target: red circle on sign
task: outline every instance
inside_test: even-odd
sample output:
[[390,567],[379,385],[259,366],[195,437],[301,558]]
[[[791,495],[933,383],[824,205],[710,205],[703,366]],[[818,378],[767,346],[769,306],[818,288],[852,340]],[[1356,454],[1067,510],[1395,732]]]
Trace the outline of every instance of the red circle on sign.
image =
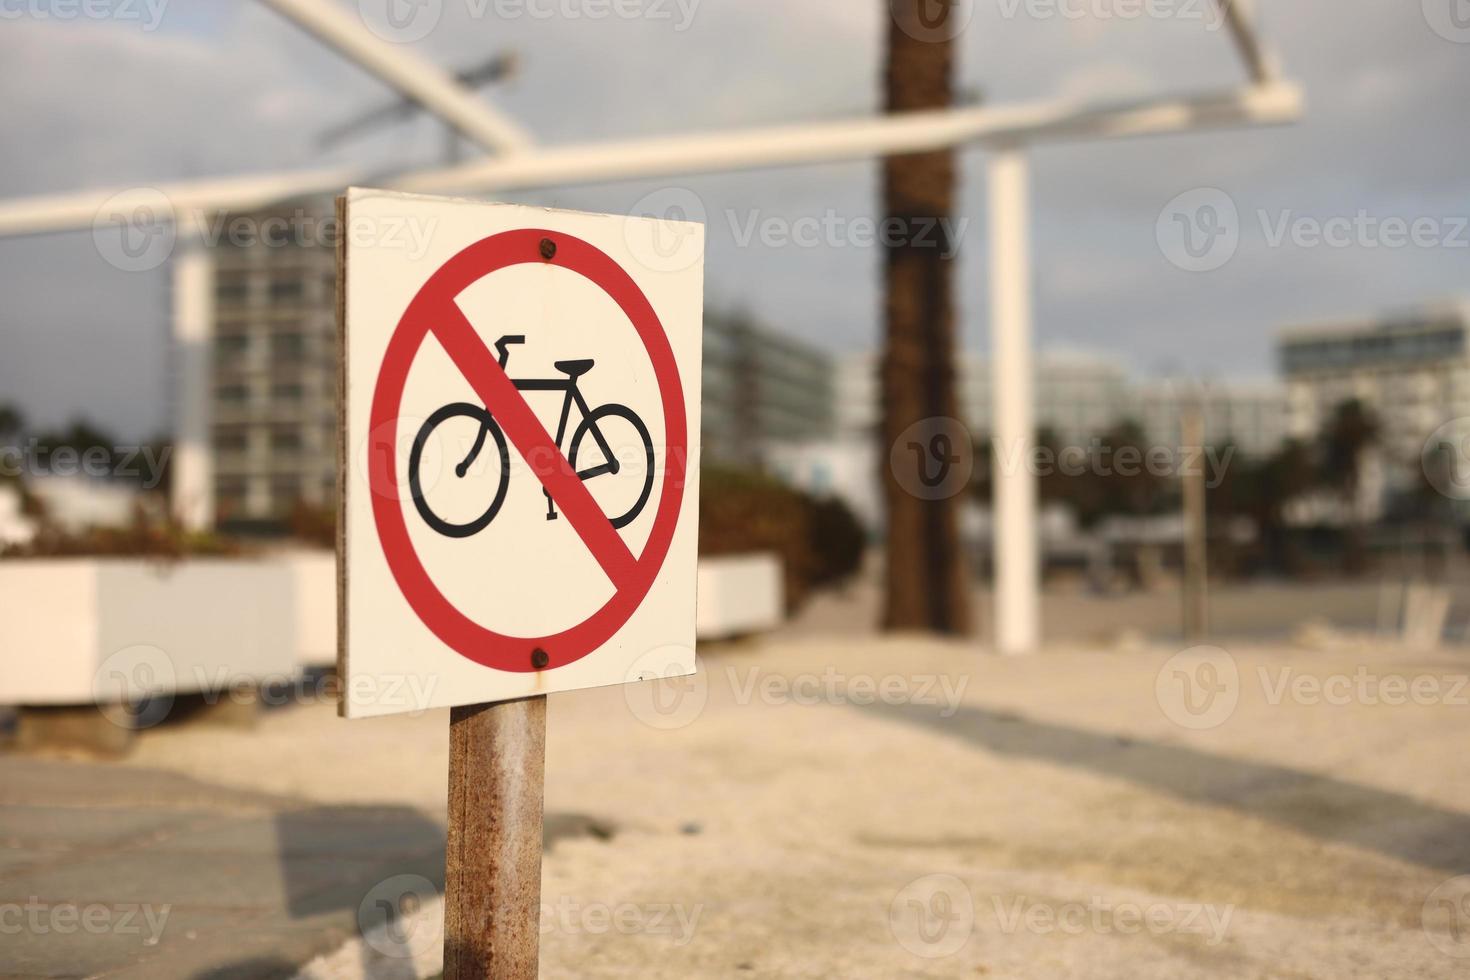
[[[461,250],[432,275],[409,304],[387,345],[372,401],[369,432],[390,434],[387,439],[373,439],[368,452],[369,483],[376,527],[389,567],[404,597],[425,625],[443,642],[473,662],[509,672],[533,672],[532,653],[539,648],[547,654],[546,670],[576,662],[608,641],[630,618],[650,589],[666,557],[678,519],[687,461],[687,427],[682,389],[674,355],[659,318],[638,285],[610,256],[579,238],[543,229],[523,229],[490,236]],[[613,596],[586,620],[558,633],[539,637],[516,637],[492,631],[467,617],[446,598],[425,569],[411,542],[398,485],[396,441],[397,421],[408,372],[424,340],[446,314],[462,317],[453,302],[464,289],[495,271],[522,264],[552,264],[583,276],[610,297],[633,325],[651,361],[660,390],[665,423],[665,470],[654,522],[643,551],[621,577]],[[546,238],[557,244],[551,260],[543,258],[540,244]]]

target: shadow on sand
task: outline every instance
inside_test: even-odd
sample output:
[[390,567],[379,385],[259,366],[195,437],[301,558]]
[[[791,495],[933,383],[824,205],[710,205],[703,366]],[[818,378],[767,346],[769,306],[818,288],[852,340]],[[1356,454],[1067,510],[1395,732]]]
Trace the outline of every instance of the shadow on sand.
[[1396,793],[1284,766],[1227,757],[1184,746],[1142,740],[1030,719],[966,705],[947,719],[928,706],[876,704],[868,709],[895,720],[929,728],[999,755],[1046,762],[1122,780],[1180,800],[1237,811],[1325,841],[1348,844],[1437,871],[1457,874],[1470,871],[1470,816]]

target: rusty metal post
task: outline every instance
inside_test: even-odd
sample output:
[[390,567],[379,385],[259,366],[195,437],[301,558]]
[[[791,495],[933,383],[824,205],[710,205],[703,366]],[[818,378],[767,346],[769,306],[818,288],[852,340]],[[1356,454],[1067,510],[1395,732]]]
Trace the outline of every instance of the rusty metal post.
[[444,980],[536,980],[538,966],[546,703],[544,695],[515,701],[452,708],[450,732],[449,805],[446,855]]

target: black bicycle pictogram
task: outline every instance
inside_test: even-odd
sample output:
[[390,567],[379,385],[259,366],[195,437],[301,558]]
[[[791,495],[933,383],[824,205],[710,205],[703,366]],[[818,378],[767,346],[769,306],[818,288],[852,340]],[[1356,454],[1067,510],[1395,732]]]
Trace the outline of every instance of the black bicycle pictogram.
[[[410,491],[420,516],[437,533],[454,538],[465,538],[480,532],[496,517],[504,501],[509,485],[510,455],[505,435],[489,410],[483,406],[463,402],[447,404],[437,410],[420,426],[407,461]],[[555,439],[556,447],[561,450],[574,404],[582,417],[566,448],[566,460],[583,483],[600,476],[618,474],[624,467],[613,447],[632,446],[641,443],[645,465],[642,490],[628,511],[608,518],[615,529],[625,527],[639,515],[649,499],[654,476],[654,450],[649,431],[639,416],[626,406],[610,403],[591,408],[579,390],[578,380],[595,366],[592,359],[556,361],[554,367],[565,376],[560,378],[511,380],[518,391],[557,391],[565,393]],[[454,468],[455,477],[463,480],[490,438],[497,448],[500,468],[496,494],[482,515],[462,525],[444,520],[432,510],[425,496],[420,475],[424,451],[435,428],[455,418],[467,418],[480,425],[469,453]],[[618,419],[632,426],[636,440],[609,440],[602,425]],[[501,369],[507,368],[510,345],[526,343],[523,335],[506,335],[495,343]],[[587,462],[585,441],[589,435],[601,460],[594,465],[578,468],[579,455]],[[547,521],[558,518],[550,492],[543,490],[548,504]]]

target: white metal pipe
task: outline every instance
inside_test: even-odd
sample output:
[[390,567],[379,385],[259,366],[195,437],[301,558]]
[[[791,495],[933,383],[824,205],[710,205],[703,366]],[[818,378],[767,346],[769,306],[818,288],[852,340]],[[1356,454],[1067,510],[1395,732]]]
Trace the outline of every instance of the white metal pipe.
[[[842,161],[927,151],[971,143],[994,145],[1165,134],[1212,126],[1283,124],[1299,118],[1302,97],[1295,85],[1281,84],[1200,96],[1102,106],[1052,102],[1006,108],[975,108],[889,115],[859,120],[760,128],[730,132],[569,145],[386,179],[349,169],[214,179],[157,186],[181,218],[202,213],[259,208],[288,197],[334,192],[363,180],[421,192],[483,192]],[[0,202],[0,237],[89,227],[116,189]]]
[[436,115],[488,151],[509,153],[523,150],[533,142],[528,132],[484,101],[435,64],[416,55],[409,47],[384,40],[370,31],[364,22],[330,0],[261,0],[329,46]]
[[214,263],[210,251],[196,235],[185,235],[178,240],[172,263],[172,287],[174,370],[174,395],[173,452],[171,462],[171,509],[176,520],[187,530],[196,531],[212,528],[215,518],[215,499],[211,455],[211,414],[212,344],[214,317]]
[[1256,29],[1256,20],[1252,4],[1247,0],[1216,0],[1250,79],[1257,84],[1269,84],[1279,77],[1279,66],[1274,55],[1265,45]]
[[999,145],[1152,135],[1225,125],[1286,123],[1299,117],[1302,99],[1296,86],[1282,84],[1210,95],[1099,106],[1054,102],[1006,108],[973,108],[896,114],[859,120],[549,148],[509,158],[488,159],[453,168],[409,175],[393,182],[395,187],[426,192],[517,189],[818,163],[925,152],[971,143]]
[[994,552],[994,639],[997,652],[1006,655],[1030,654],[1040,641],[1040,573],[1037,510],[1037,478],[1029,463],[1034,434],[1031,271],[1029,224],[1029,182],[1026,155],[1019,147],[997,151],[989,161],[988,174],[992,373],[994,439],[992,536]]
[[[371,176],[361,169],[338,168],[321,170],[215,178],[155,185],[154,189],[168,201],[172,213],[157,216],[159,221],[172,221],[179,226],[179,237],[205,234],[210,213],[257,210],[290,198],[340,189]],[[109,202],[138,194],[149,189],[112,187],[64,194],[46,195],[0,201],[0,237],[87,229],[111,221]],[[147,195],[151,203],[157,195]]]

